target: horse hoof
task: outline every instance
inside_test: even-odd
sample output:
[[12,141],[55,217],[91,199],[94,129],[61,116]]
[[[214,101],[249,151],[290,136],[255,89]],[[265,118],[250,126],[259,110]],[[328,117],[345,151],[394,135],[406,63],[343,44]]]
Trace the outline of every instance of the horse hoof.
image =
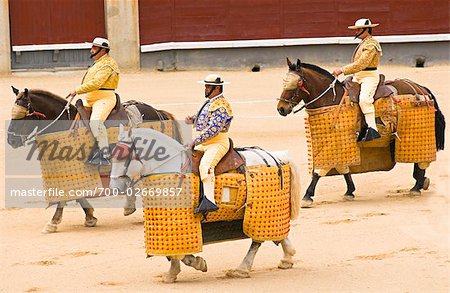
[[421,195],[421,191],[420,190],[416,190],[412,189],[410,191],[410,195],[413,196],[419,196]]
[[170,274],[166,273],[163,277],[163,283],[174,283],[177,279],[177,275]]
[[86,220],[84,224],[87,227],[95,227],[97,222],[97,218],[93,217],[92,218],[88,220],[86,218]]
[[345,194],[344,196],[344,200],[349,201],[353,201],[355,197],[353,194]]
[[301,208],[308,208],[312,207],[313,203],[313,200],[312,199],[306,200],[307,199],[302,199],[301,204]]
[[55,233],[57,230],[57,225],[52,223],[47,223],[41,232],[41,233],[46,234]]
[[430,183],[430,179],[426,177],[423,184],[423,190],[428,190]]
[[136,208],[124,208],[123,214],[125,215],[123,216],[128,216],[132,214],[136,211]]
[[250,278],[249,271],[245,270],[237,269],[233,269],[235,270],[231,270],[227,271],[226,276],[232,278]]
[[196,259],[196,260],[198,264],[195,268],[196,269],[202,272],[207,272],[207,264],[205,260],[201,257],[197,256]]
[[278,266],[279,269],[291,269],[293,267],[293,263],[291,261],[281,260],[280,264]]

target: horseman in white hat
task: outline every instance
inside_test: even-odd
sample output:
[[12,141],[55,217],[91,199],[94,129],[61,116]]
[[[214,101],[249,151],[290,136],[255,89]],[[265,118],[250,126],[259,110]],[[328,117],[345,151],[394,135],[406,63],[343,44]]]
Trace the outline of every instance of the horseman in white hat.
[[217,205],[214,198],[214,190],[215,178],[214,169],[218,163],[228,151],[230,146],[229,138],[227,133],[233,116],[231,108],[229,104],[223,95],[223,85],[229,83],[223,81],[220,75],[214,74],[208,74],[204,80],[199,82],[205,84],[205,98],[207,99],[196,115],[186,117],[186,122],[190,124],[194,124],[197,134],[193,141],[196,150],[204,151],[199,167],[199,171],[203,189],[202,198],[198,207],[194,213],[205,213],[214,211],[218,209]]
[[115,91],[118,86],[120,72],[116,61],[109,55],[110,47],[109,40],[98,37],[93,40],[89,56],[95,60],[94,64],[89,68],[84,77],[80,86],[71,92],[69,96],[73,97],[78,94],[86,94],[84,102],[87,107],[92,107],[92,111],[90,119],[90,127],[96,140],[96,146],[88,159],[87,163],[98,165],[110,165],[110,152],[106,129],[104,122],[114,107],[116,103]]
[[356,30],[355,38],[358,38],[362,40],[353,53],[352,63],[340,68],[338,68],[333,71],[333,75],[338,76],[343,73],[347,75],[353,74],[353,81],[359,83],[361,87],[359,102],[360,107],[365,117],[366,122],[368,126],[367,131],[362,137],[362,141],[369,141],[381,137],[378,132],[375,120],[375,110],[373,104],[374,100],[373,98],[379,82],[379,74],[377,69],[382,53],[381,45],[376,40],[372,38],[372,29],[380,24],[374,24],[368,19],[358,19],[353,26],[347,28]]

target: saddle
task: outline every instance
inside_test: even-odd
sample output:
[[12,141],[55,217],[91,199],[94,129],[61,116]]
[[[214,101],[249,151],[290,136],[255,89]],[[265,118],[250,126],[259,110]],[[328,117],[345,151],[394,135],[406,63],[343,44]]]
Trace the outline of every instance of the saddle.
[[[352,77],[347,77],[343,82],[345,87],[352,102],[357,103],[359,103],[360,86],[361,85],[357,83],[352,81]],[[394,93],[392,87],[386,84],[385,81],[385,76],[382,74],[379,75],[380,79],[374,97],[374,101],[375,101],[380,98],[388,97]]]
[[[120,123],[123,123],[124,121],[128,121],[128,117],[124,107],[121,103],[119,94],[115,93],[116,97],[116,102],[115,106],[108,116],[105,122],[105,127],[107,128],[114,127],[118,127]],[[83,122],[88,129],[90,127],[88,122],[90,119],[92,108],[84,106],[82,100],[78,99],[75,106],[80,117]]]
[[[230,145],[228,152],[224,156],[219,162],[215,168],[214,173],[216,176],[230,171],[235,170],[244,165],[245,165],[245,160],[234,148],[233,140],[229,139]],[[199,176],[199,167],[200,161],[203,156],[204,152],[192,149],[192,171],[195,175]]]

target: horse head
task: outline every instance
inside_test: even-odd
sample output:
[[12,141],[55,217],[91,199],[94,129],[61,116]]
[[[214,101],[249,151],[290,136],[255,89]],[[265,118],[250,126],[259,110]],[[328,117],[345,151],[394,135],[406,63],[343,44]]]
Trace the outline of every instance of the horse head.
[[[12,108],[12,112],[11,121],[8,130],[8,142],[14,149],[24,145],[26,141],[30,139],[31,133],[37,128],[38,132],[44,128],[48,132],[68,129],[71,123],[67,120],[73,120],[76,113],[76,108],[72,105],[68,105],[67,100],[49,92],[41,90],[29,90],[26,88],[21,92],[16,88],[12,86],[12,90],[15,95],[15,102]],[[65,120],[65,122],[58,121],[55,125],[56,120]]]
[[299,104],[301,100],[305,99],[305,95],[309,95],[309,93],[304,86],[305,79],[301,61],[299,59],[293,64],[287,57],[287,62],[289,69],[283,81],[283,90],[280,97],[278,102],[277,109],[280,115],[286,116],[292,112],[293,108]]
[[189,171],[186,166],[190,166],[189,162],[190,158],[185,147],[171,137],[150,128],[132,128],[125,130],[123,126],[120,126],[118,142],[112,153],[112,169],[110,178],[110,188],[116,188],[123,192],[133,184],[133,179],[139,178],[154,174],[183,173]]
[[15,148],[23,146],[27,138],[34,130],[37,126],[36,120],[46,119],[45,115],[41,113],[36,111],[32,103],[29,90],[26,88],[21,92],[16,88],[12,86],[13,93],[15,94],[16,98],[15,102],[12,108],[11,122],[8,128],[8,144]]

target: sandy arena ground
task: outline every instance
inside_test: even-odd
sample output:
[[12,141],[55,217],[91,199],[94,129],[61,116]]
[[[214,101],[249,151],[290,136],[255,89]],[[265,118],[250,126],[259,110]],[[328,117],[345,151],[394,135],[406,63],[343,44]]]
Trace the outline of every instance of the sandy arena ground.
[[[301,210],[300,218],[292,223],[290,236],[297,250],[295,266],[290,270],[280,270],[276,268],[283,251],[271,243],[264,243],[258,252],[250,279],[227,279],[224,271],[238,266],[251,243],[249,239],[206,246],[201,254],[208,262],[208,273],[201,273],[184,266],[176,284],[163,284],[160,277],[170,266],[164,257],[144,258],[142,209],[127,218],[122,215],[122,209],[96,209],[95,215],[99,220],[96,228],[84,228],[84,214],[80,208],[67,208],[57,233],[45,235],[40,232],[44,225],[53,215],[55,209],[10,209],[4,207],[4,181],[1,182],[0,240],[0,290],[7,292],[116,291],[167,291],[214,292],[218,291],[287,292],[333,291],[372,292],[449,292],[449,151],[438,152],[438,160],[426,171],[431,180],[430,189],[417,197],[408,196],[408,191],[413,185],[412,164],[399,164],[390,172],[355,175],[356,201],[344,202],[345,182],[342,176],[322,179],[317,188],[315,208]],[[235,116],[231,129],[231,136],[237,145],[257,145],[268,150],[287,149],[300,167],[302,197],[309,182],[303,113],[285,118],[277,115],[275,98],[279,96],[286,68],[264,70],[258,73],[225,71],[219,73],[232,83],[225,88],[225,95],[231,102]],[[173,113],[180,119],[195,111],[203,101],[203,87],[195,82],[210,72],[145,72],[122,74],[119,90],[123,100],[136,99]],[[42,88],[63,96],[80,83],[84,71],[74,72],[20,73],[0,78],[0,91],[3,105],[0,110],[1,120],[1,139],[5,141],[4,121],[9,119],[14,97],[9,85],[19,88]],[[382,66],[381,70],[389,80],[398,77],[409,78],[429,87],[436,95],[444,113],[450,120],[450,66],[438,66],[419,68]],[[1,158],[4,162],[5,146],[1,143]],[[332,66],[323,66],[330,71]]]

